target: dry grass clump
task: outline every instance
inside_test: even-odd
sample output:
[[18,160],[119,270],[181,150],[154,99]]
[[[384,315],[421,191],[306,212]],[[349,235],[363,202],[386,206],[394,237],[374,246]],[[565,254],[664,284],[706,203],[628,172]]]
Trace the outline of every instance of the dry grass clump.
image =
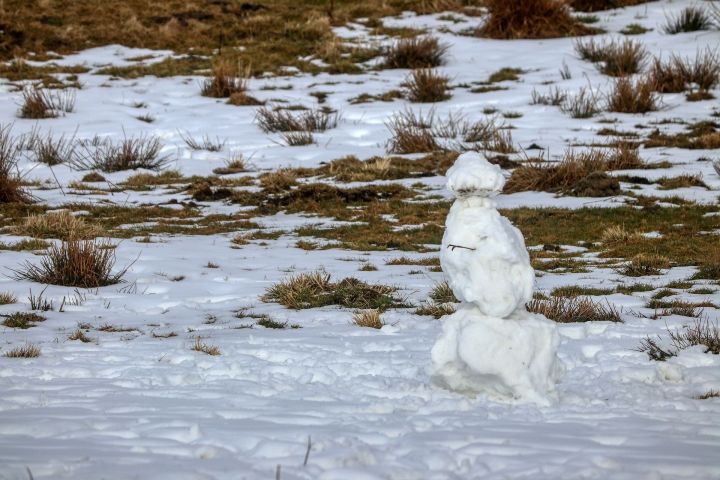
[[52,91],[33,85],[23,89],[22,96],[22,103],[20,107],[19,117],[29,119],[37,119],[54,118],[65,113],[70,113],[74,110],[76,98],[76,93],[74,89],[64,89]]
[[622,322],[620,311],[609,303],[603,304],[592,300],[588,298],[578,297],[553,297],[550,299],[534,299],[526,305],[529,312],[541,314],[550,319],[559,323],[588,322],[597,321]]
[[310,145],[316,142],[311,131],[300,131],[298,132],[282,132],[281,135],[282,141],[288,146],[301,146]]
[[451,96],[449,92],[449,77],[442,75],[435,70],[431,69],[415,69],[405,81],[403,85],[405,87],[407,97],[411,102],[426,103],[439,102],[449,99]]
[[558,0],[489,0],[484,3],[489,13],[485,23],[475,32],[479,36],[484,37],[506,39],[531,38],[552,38],[591,34],[599,31],[580,23],[573,17],[564,1]]
[[655,86],[656,90],[662,93],[676,93],[696,87],[699,92],[706,92],[716,86],[720,80],[720,56],[717,50],[712,50],[708,48],[702,52],[698,51],[693,59],[672,55],[666,62],[656,57],[653,61],[649,74]]
[[670,190],[680,188],[700,187],[705,188],[709,188],[702,178],[702,174],[683,174],[673,177],[667,177],[665,176],[657,179],[656,183],[660,185],[659,190]]
[[81,143],[82,150],[69,164],[74,168],[80,170],[98,170],[110,173],[119,171],[139,169],[157,170],[162,168],[169,161],[169,157],[160,155],[163,146],[159,137],[142,135],[137,137],[130,137],[124,136],[122,140],[116,143],[109,141],[102,141],[95,143]]
[[15,270],[15,279],[32,281],[40,283],[85,288],[93,288],[116,284],[121,281],[129,266],[114,274],[111,272],[115,262],[114,245],[106,241],[88,241],[72,239],[51,245],[47,252],[38,265],[26,262],[19,270]]
[[193,345],[191,350],[201,352],[212,356],[216,356],[221,355],[221,350],[216,346],[211,345],[204,343],[200,337],[196,337]]
[[213,173],[217,175],[226,175],[239,173],[246,172],[248,169],[244,156],[240,153],[232,154],[232,157],[226,161],[224,166],[213,169]]
[[602,232],[600,240],[606,246],[633,243],[640,241],[644,238],[638,231],[627,231],[623,225],[614,225],[609,227],[608,227]]
[[5,305],[12,304],[17,302],[17,297],[11,293],[9,292],[0,292],[0,305]]
[[581,87],[576,94],[570,95],[566,93],[561,100],[560,107],[561,111],[568,114],[573,118],[589,118],[602,111],[599,104],[600,98],[597,92],[588,87]]
[[696,6],[689,6],[684,9],[676,16],[671,16],[666,19],[666,23],[663,28],[664,33],[675,34],[687,32],[691,32],[710,29],[713,23],[712,19],[708,13],[704,8]]
[[661,345],[662,339],[655,339],[648,337],[642,340],[636,351],[645,352],[651,360],[664,361],[668,358],[675,356],[682,350],[691,347],[701,345],[705,347],[705,353],[720,354],[720,329],[716,322],[710,322],[707,318],[695,320],[691,325],[684,326],[681,330],[675,331],[668,330],[670,345]]
[[297,174],[291,169],[281,169],[263,174],[259,177],[260,185],[266,193],[281,193],[290,190],[292,187],[297,185]]
[[11,328],[27,329],[35,326],[35,323],[45,321],[46,317],[33,312],[15,312],[8,315],[0,315],[6,318],[5,319],[2,324],[6,327]]
[[448,45],[441,44],[436,37],[428,36],[423,37],[414,37],[401,39],[386,50],[385,54],[386,58],[384,64],[384,68],[422,69],[433,68],[441,66],[444,62],[444,57],[449,47]]
[[630,39],[618,40],[611,40],[604,43],[596,42],[594,38],[586,41],[577,40],[574,45],[576,51],[582,59],[597,63],[601,63],[600,70],[604,74],[612,76],[624,76],[641,72],[648,54],[642,43]]
[[457,303],[458,301],[449,285],[447,281],[442,281],[435,285],[429,295],[429,298],[434,302],[439,304],[448,303]]
[[536,105],[542,105],[561,106],[567,100],[568,92],[557,87],[551,87],[547,94],[542,94],[535,89],[531,93],[531,97],[532,99],[531,104]]
[[265,133],[278,132],[322,132],[337,126],[339,118],[338,113],[325,109],[314,109],[304,110],[297,114],[293,114],[290,110],[278,108],[273,109],[262,107],[257,110],[256,119],[259,126]]
[[595,149],[584,152],[568,151],[560,162],[554,163],[539,161],[533,161],[526,163],[515,169],[504,187],[504,193],[514,193],[524,191],[543,191],[582,196],[606,196],[619,194],[619,185],[617,180],[607,176],[605,172],[609,170],[617,170],[641,168],[644,164],[638,155],[636,150],[626,146],[621,146],[611,151]]
[[352,323],[357,326],[362,327],[378,329],[381,329],[385,324],[381,317],[381,312],[377,309],[367,309],[365,310],[361,310],[353,313],[352,318]]
[[620,273],[626,276],[638,277],[639,276],[657,275],[662,274],[661,269],[666,269],[670,267],[670,261],[667,257],[657,254],[642,254],[635,255],[625,267],[619,270]]
[[387,128],[390,130],[391,136],[387,146],[389,152],[401,154],[422,153],[435,151],[441,148],[435,140],[432,130],[434,118],[433,111],[425,118],[421,112],[416,114],[408,108],[404,111],[394,114],[386,124]]
[[70,211],[64,210],[56,212],[48,212],[42,215],[31,215],[26,218],[23,224],[14,228],[13,232],[18,235],[26,235],[35,238],[54,238],[63,240],[76,239],[92,239],[99,236],[102,236],[104,232],[98,227],[94,225],[86,223],[81,217],[73,215]]
[[569,4],[575,11],[592,12],[613,9],[645,3],[652,0],[570,0]]
[[83,330],[79,328],[77,328],[72,334],[68,336],[68,340],[74,341],[77,340],[81,341],[83,343],[89,343],[93,341],[93,339],[87,336]]
[[658,99],[655,93],[656,86],[650,77],[640,78],[634,81],[626,77],[621,77],[616,80],[607,98],[607,107],[609,111],[624,113],[643,113],[658,110]]
[[5,352],[3,356],[11,358],[35,358],[40,356],[41,352],[40,348],[37,346],[32,344],[28,344],[21,347],[16,347],[6,352]]
[[12,135],[12,126],[8,125],[4,126],[0,125],[0,203],[29,203],[31,199],[30,195],[23,189],[21,180],[17,171],[17,164],[20,147],[15,139]]
[[293,309],[302,309],[319,307],[329,305],[340,305],[348,308],[385,310],[394,307],[405,307],[404,303],[393,295],[397,288],[384,285],[371,285],[352,277],[346,278],[338,282],[332,282],[329,274],[319,271],[298,274],[271,286],[261,298],[265,302],[276,302]]
[[201,95],[214,98],[227,98],[234,94],[244,94],[247,89],[247,78],[249,74],[249,69],[244,76],[239,76],[236,68],[233,68],[231,64],[227,62],[219,62],[214,66],[211,77],[204,80],[201,85]]
[[38,137],[33,144],[36,160],[47,165],[53,166],[73,161],[76,146],[74,136],[68,138],[64,135],[54,138],[50,132],[45,138]]
[[184,142],[191,150],[200,151],[218,152],[222,150],[227,140],[220,139],[219,137],[211,138],[208,134],[204,134],[199,140],[194,138],[189,132],[181,132],[178,133]]
[[442,303],[426,302],[419,306],[414,312],[417,315],[424,315],[431,316],[436,319],[455,313],[456,309],[455,305],[451,303]]

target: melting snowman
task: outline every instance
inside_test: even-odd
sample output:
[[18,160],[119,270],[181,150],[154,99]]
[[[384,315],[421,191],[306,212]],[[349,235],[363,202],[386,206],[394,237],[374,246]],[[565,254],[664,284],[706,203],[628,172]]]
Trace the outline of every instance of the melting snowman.
[[435,383],[445,388],[466,393],[484,393],[493,398],[548,404],[554,397],[554,385],[561,369],[556,354],[559,339],[555,324],[543,316],[527,312],[525,305],[532,298],[534,274],[521,232],[497,211],[493,197],[500,193],[505,181],[500,168],[489,163],[476,152],[468,152],[461,155],[447,174],[447,186],[457,197],[448,214],[440,258],[442,268],[455,295],[462,303],[455,313],[443,319],[443,331],[432,350],[432,378]]

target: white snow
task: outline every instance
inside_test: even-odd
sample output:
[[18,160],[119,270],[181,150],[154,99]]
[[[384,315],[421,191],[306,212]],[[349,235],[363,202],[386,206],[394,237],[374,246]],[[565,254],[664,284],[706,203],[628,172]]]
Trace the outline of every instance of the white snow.
[[[497,402],[519,380],[526,392],[550,388],[551,374],[512,380],[503,370],[492,380],[498,392],[472,396],[436,387],[428,370],[433,345],[445,329],[456,331],[456,324],[415,314],[413,309],[394,309],[382,314],[387,325],[378,331],[352,326],[350,309],[331,307],[296,311],[258,300],[267,287],[291,274],[324,268],[337,279],[352,276],[370,282],[397,285],[412,304],[420,304],[445,274],[417,265],[385,265],[400,256],[437,257],[437,252],[419,255],[398,251],[301,250],[294,228],[309,224],[338,225],[332,219],[280,213],[254,220],[284,235],[231,249],[233,235],[151,235],[152,244],[126,238],[116,248],[118,268],[131,264],[125,284],[77,292],[72,288],[49,286],[43,295],[56,305],[36,327],[25,330],[0,327],[0,354],[30,342],[43,349],[36,359],[0,358],[0,480],[34,479],[269,479],[281,466],[281,480],[350,479],[682,479],[720,479],[720,400],[695,398],[720,387],[720,356],[690,350],[659,364],[635,349],[645,336],[667,338],[666,329],[679,329],[693,320],[673,314],[654,321],[646,302],[670,281],[685,280],[697,270],[689,266],[674,267],[657,276],[630,279],[618,273],[612,259],[582,256],[593,263],[585,273],[544,273],[534,281],[539,294],[567,285],[610,289],[619,285],[650,284],[655,290],[595,297],[622,310],[623,323],[560,324],[558,358],[565,369],[548,404]],[[0,123],[19,135],[37,126],[41,132],[90,139],[96,134],[114,139],[144,133],[161,136],[173,167],[185,175],[209,175],[235,152],[250,158],[252,176],[281,167],[315,166],[351,154],[363,159],[386,154],[387,119],[404,108],[427,112],[429,107],[402,101],[349,104],[348,100],[364,92],[375,96],[399,87],[409,71],[385,70],[353,75],[298,75],[250,80],[250,94],[261,100],[319,107],[311,91],[328,91],[326,105],[341,112],[338,128],[315,134],[316,144],[291,148],[257,128],[254,107],[235,107],[199,95],[199,77],[116,79],[103,75],[80,74],[76,110],[62,117],[37,121],[16,118],[22,92],[5,81],[0,86]],[[644,115],[603,113],[591,119],[572,119],[555,107],[529,104],[533,88],[542,93],[553,86],[572,92],[589,85],[606,94],[611,80],[575,54],[572,39],[500,41],[458,34],[482,20],[453,13],[457,23],[432,15],[405,15],[384,21],[387,26],[426,27],[451,47],[442,72],[453,79],[453,98],[436,106],[437,116],[464,113],[470,121],[487,119],[484,108],[523,113],[521,118],[505,119],[520,150],[540,144],[543,159],[558,160],[566,148],[610,140],[596,134],[602,127],[645,135],[653,129],[676,134],[686,126],[666,122],[716,120],[717,100],[687,102],[682,94],[662,94],[663,109]],[[637,37],[652,53],[688,55],[719,42],[717,30],[670,35],[661,31],[667,17],[696,2],[689,0],[661,0],[634,7],[597,13],[599,24],[612,37],[633,22],[653,30]],[[40,202],[59,207],[75,201],[125,206],[189,200],[186,193],[167,188],[145,191],[75,193],[64,187],[86,174],[62,165],[49,168],[28,155],[18,165],[25,180],[42,185],[31,190]],[[640,186],[644,195],[677,195],[717,207],[720,175],[704,158],[717,159],[718,151],[644,147],[639,153],[648,162],[670,161],[670,168],[631,172],[649,179],[699,173],[710,188],[661,190],[654,184]],[[474,201],[478,209],[531,207],[610,208],[632,201],[629,197],[595,198],[560,197],[546,192],[525,192]],[[16,295],[19,303],[0,306],[0,314],[30,310],[28,295],[41,292],[43,285],[12,279],[9,269],[40,258],[31,252],[0,251],[0,291]],[[154,61],[172,53],[108,46],[65,57],[59,64],[92,66],[137,64],[132,57],[155,55]],[[522,238],[495,213],[479,214],[498,237],[493,255],[509,258],[497,271],[506,275],[514,261],[521,265]],[[503,82],[507,90],[476,94],[461,86],[480,82],[502,67],[525,68],[518,82]],[[528,297],[528,276],[514,292],[511,284],[488,286],[504,306],[519,305]],[[190,151],[179,132],[228,140],[222,152]],[[674,298],[720,304],[720,288],[712,281],[695,283],[714,292],[702,296],[679,292]],[[421,181],[432,195],[449,199],[442,176],[402,180],[406,185]],[[450,364],[459,369],[481,362],[484,351],[463,348]],[[252,313],[303,327],[277,330],[255,327]],[[203,213],[236,213],[238,205],[201,201]],[[189,349],[198,336],[223,352],[212,357]],[[375,42],[368,29],[358,24],[343,33],[348,39]],[[88,325],[89,344],[67,339],[80,325]],[[503,319],[498,332],[513,335],[513,325],[523,319]],[[480,242],[481,235],[469,230],[453,243]],[[544,372],[552,362],[536,353],[532,367]],[[528,347],[553,345],[550,334],[544,341],[522,340]],[[136,171],[106,175],[116,185]],[[558,71],[565,61],[573,76],[563,80]],[[702,312],[716,322],[719,310],[707,306]],[[144,113],[157,118],[151,125],[135,119]],[[2,242],[11,243],[22,239],[3,234]],[[311,445],[308,463],[303,466],[309,436]],[[506,354],[508,343],[491,342]],[[105,324],[124,331],[101,331]],[[453,259],[469,253],[456,248]],[[503,355],[510,362],[526,357]],[[378,271],[359,270],[368,263]]]

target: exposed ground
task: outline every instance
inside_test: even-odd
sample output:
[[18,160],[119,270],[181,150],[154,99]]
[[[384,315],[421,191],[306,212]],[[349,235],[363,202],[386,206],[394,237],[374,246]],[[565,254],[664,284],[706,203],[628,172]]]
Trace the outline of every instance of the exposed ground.
[[[25,2],[1,5],[0,25],[14,36],[0,47],[0,161],[0,262],[0,478],[273,478],[291,479],[430,478],[720,478],[719,372],[720,242],[720,128],[718,28],[670,34],[668,28],[691,2],[659,1],[619,9],[571,14],[589,28],[571,27],[570,34],[604,32],[582,37],[501,40],[479,37],[485,13],[471,2],[338,2],[330,17],[322,2],[263,2],[264,9],[243,11],[240,3],[166,2],[152,15],[132,1],[115,11],[120,27],[102,29],[107,7],[103,1],[86,10],[43,2],[30,13]],[[553,407],[510,405],[433,387],[427,373],[430,349],[454,303],[436,258],[450,199],[442,176],[463,149],[477,149],[504,169],[509,180],[498,207],[524,234],[537,274],[536,300],[529,307],[559,322],[564,371]],[[420,33],[412,53],[387,48]]]

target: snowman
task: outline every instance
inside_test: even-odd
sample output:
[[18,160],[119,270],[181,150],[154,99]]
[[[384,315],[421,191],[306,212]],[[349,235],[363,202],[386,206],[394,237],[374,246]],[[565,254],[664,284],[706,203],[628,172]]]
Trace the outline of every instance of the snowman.
[[433,381],[444,388],[467,393],[484,393],[493,398],[549,404],[554,396],[554,385],[561,369],[555,353],[559,342],[556,325],[543,316],[527,312],[525,305],[533,296],[534,274],[521,232],[497,212],[494,197],[502,190],[505,180],[499,167],[491,164],[474,151],[461,154],[447,173],[447,185],[456,198],[448,214],[440,255],[442,268],[449,278],[448,282],[455,295],[462,303],[456,313],[443,318],[443,331],[433,348],[431,373]]

